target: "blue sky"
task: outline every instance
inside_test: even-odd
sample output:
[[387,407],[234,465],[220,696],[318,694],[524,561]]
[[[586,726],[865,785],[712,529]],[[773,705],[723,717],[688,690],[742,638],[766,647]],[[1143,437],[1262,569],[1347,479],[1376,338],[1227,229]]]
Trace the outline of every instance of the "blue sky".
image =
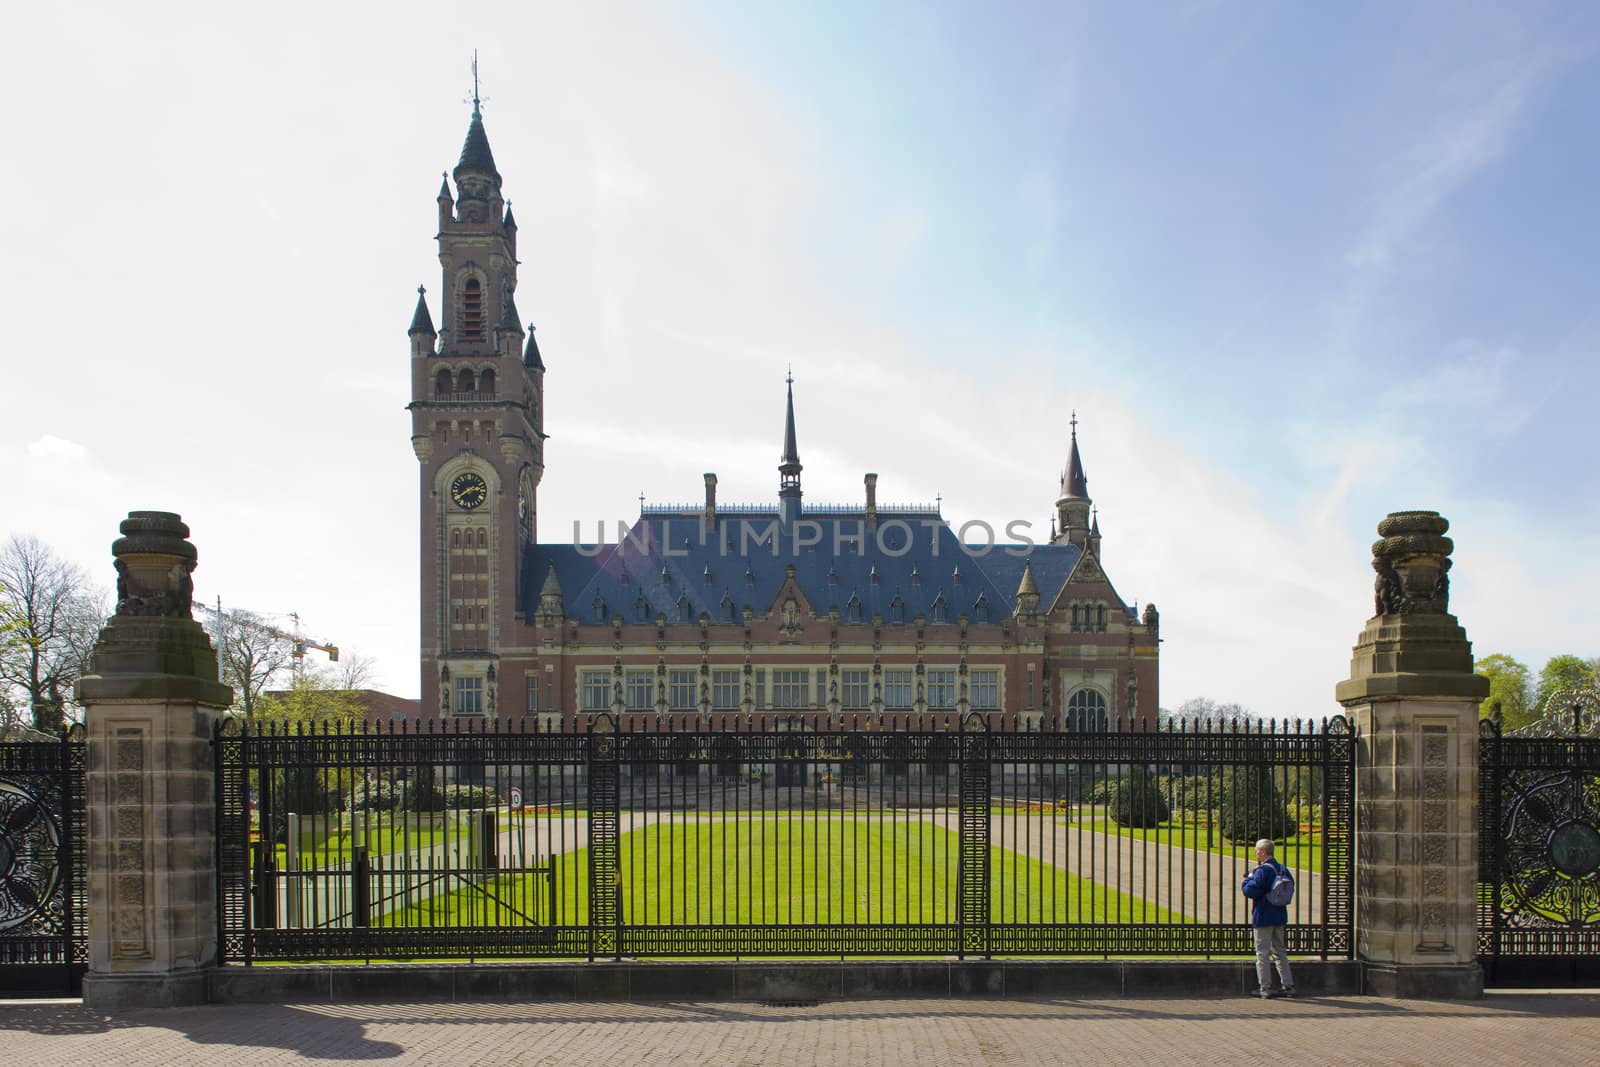
[[317,635],[378,656],[389,689],[416,692],[416,471],[408,440],[405,328],[419,280],[434,288],[433,192],[460,149],[470,50],[482,53],[488,132],[522,229],[520,309],[541,325],[551,437],[539,511],[544,540],[569,537],[571,521],[631,516],[639,492],[659,501],[697,497],[701,470],[719,471],[724,500],[773,497],[785,368],[793,364],[808,499],[852,501],[872,469],[885,499],[942,500],[949,517],[1047,521],[1075,407],[1110,571],[1124,597],[1162,607],[1164,705],[1202,694],[1272,714],[1323,714],[1371,603],[1367,548],[1385,511],[1423,506],[1446,513],[1458,543],[1454,605],[1480,652],[1600,654],[1596,395],[1600,10],[1581,4],[506,5],[446,13],[435,4],[282,5],[271,11],[39,4],[13,19],[29,44],[0,73],[10,107],[0,171],[0,268],[15,375],[0,440],[0,533],[34,532],[101,574],[119,515],[136,506],[182,510],[196,530],[199,594],[267,612],[298,611]]

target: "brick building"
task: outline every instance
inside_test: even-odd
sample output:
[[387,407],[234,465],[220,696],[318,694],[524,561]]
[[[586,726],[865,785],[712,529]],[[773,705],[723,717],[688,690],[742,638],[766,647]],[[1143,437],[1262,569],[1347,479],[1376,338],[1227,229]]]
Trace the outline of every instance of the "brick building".
[[601,711],[701,717],[781,718],[797,712],[826,712],[839,724],[915,722],[915,716],[981,710],[1001,729],[1082,728],[1116,716],[1152,720],[1158,705],[1158,616],[1152,605],[1140,616],[1119,597],[1100,563],[1102,547],[1073,422],[1048,545],[966,544],[935,507],[879,505],[874,474],[867,474],[859,505],[813,505],[804,503],[792,380],[788,389],[776,504],[719,505],[714,474],[704,474],[704,501],[691,507],[648,506],[603,544],[538,543],[537,492],[544,470],[545,366],[531,326],[524,328],[515,304],[517,230],[476,104],[460,159],[438,194],[438,251],[444,279],[438,330],[421,290],[411,326],[413,445],[421,470],[422,711],[426,715],[539,716],[544,727],[570,729],[580,718]]

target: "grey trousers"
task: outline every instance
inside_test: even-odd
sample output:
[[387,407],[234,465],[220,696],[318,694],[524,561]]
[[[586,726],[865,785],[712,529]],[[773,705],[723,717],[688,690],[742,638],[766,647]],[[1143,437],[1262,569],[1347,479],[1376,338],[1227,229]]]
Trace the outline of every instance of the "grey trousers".
[[1271,965],[1269,961],[1269,954],[1276,962],[1282,986],[1285,990],[1293,989],[1293,981],[1286,951],[1286,926],[1258,926],[1253,928],[1256,953],[1256,967],[1259,990],[1264,991],[1271,989]]

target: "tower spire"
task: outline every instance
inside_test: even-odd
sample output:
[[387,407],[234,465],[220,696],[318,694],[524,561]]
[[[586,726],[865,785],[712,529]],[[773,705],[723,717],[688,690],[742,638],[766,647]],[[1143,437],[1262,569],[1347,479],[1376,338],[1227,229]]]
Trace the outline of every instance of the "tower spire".
[[784,442],[784,449],[779,468],[780,476],[780,512],[786,522],[799,518],[801,497],[801,476],[802,466],[798,454],[794,412],[792,367],[786,375],[786,416]]
[[1059,530],[1052,538],[1053,543],[1084,544],[1090,537],[1092,503],[1088,493],[1087,481],[1076,435],[1078,420],[1074,409],[1070,419],[1070,444],[1068,462],[1061,478],[1056,506]]

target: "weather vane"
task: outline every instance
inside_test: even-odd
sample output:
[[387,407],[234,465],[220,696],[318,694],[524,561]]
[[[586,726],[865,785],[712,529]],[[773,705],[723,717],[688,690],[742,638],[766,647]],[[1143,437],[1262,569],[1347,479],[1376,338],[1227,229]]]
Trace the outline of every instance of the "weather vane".
[[471,66],[473,83],[471,99],[474,116],[480,115],[482,99],[480,100],[478,62],[477,50],[474,48]]

